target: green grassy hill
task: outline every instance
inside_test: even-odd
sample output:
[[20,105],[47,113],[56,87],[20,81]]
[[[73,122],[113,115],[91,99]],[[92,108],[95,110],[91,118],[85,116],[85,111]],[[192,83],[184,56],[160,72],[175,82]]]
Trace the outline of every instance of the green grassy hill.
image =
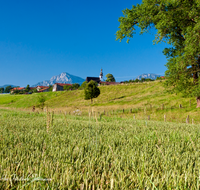
[[[101,93],[99,97],[94,100],[93,104],[91,104],[90,100],[84,100],[84,91],[80,90],[60,92],[50,92],[42,93],[46,97],[45,105],[51,110],[60,110],[68,112],[68,111],[72,112],[76,109],[80,109],[81,111],[86,113],[89,110],[93,110],[101,113],[105,111],[107,116],[133,117],[134,113],[136,118],[145,119],[150,115],[150,119],[157,120],[163,120],[165,114],[167,116],[167,120],[170,121],[185,122],[187,115],[190,115],[190,120],[196,122],[200,122],[199,116],[199,109],[196,109],[196,102],[195,98],[184,98],[180,95],[170,94],[166,92],[163,86],[163,82],[156,81],[154,82],[141,83],[107,86],[101,86],[100,89]],[[41,94],[23,95],[0,95],[0,107],[4,107],[22,109],[30,109],[34,106],[39,107],[39,97],[42,95]],[[179,109],[179,104],[182,104],[183,109]]]

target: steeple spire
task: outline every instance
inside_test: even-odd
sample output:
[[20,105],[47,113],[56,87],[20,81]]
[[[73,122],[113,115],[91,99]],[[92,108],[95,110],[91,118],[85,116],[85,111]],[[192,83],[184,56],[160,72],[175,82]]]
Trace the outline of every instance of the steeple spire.
[[99,75],[100,81],[103,81],[103,72],[101,67],[100,77]]

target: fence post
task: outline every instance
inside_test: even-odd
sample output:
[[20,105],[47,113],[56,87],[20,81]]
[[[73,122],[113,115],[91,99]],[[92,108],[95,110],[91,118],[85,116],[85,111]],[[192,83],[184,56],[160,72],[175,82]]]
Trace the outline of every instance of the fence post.
[[192,124],[194,124],[194,120],[192,118]]
[[130,113],[132,113],[132,109],[130,109]]
[[182,108],[182,106],[183,105],[179,104],[179,108]]
[[166,115],[164,115],[164,122],[166,122]]
[[162,104],[161,110],[165,109],[164,108],[164,104]]
[[135,115],[134,113],[133,118],[135,121]]
[[35,106],[33,106],[32,110],[34,113],[35,109]]
[[148,115],[148,120],[150,120],[150,115]]
[[189,124],[189,114],[186,119],[186,123]]
[[54,115],[54,111],[52,111],[51,118],[51,126],[53,126]]

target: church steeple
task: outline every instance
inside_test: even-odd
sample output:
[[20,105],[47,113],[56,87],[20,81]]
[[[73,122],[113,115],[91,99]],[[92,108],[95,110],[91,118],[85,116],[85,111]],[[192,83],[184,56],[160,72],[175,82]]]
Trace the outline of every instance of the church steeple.
[[103,72],[101,67],[100,77],[99,75],[100,81],[103,81]]

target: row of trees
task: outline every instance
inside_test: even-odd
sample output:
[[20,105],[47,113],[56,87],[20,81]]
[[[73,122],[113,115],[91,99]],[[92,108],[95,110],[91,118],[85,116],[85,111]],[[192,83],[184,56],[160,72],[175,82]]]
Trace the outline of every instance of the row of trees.
[[8,86],[4,88],[2,86],[0,89],[0,93],[9,93],[12,88],[12,86]]
[[[25,89],[21,90],[17,89],[20,87],[16,87],[14,91],[13,89],[13,94],[25,94],[30,93],[30,94],[38,91],[37,90],[36,88],[32,89],[31,90],[30,85],[27,85]],[[12,90],[11,88],[10,90]]]
[[63,86],[63,90],[76,90],[80,88],[80,85],[77,83],[73,84],[72,83],[72,87],[71,85],[67,85]]
[[[126,81],[123,82],[125,83],[133,83],[144,82],[155,81],[155,80],[148,78],[141,78],[140,80],[138,79]],[[156,80],[163,80],[166,78],[158,77],[157,76]]]

